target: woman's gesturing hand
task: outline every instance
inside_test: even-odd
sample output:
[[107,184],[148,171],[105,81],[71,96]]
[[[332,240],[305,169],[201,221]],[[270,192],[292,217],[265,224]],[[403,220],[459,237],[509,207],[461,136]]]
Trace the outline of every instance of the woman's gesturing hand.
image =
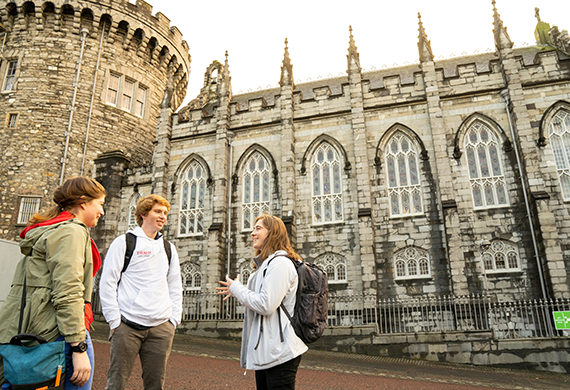
[[217,287],[216,290],[218,291],[218,295],[227,295],[227,296],[223,298],[223,301],[227,300],[231,295],[229,289],[231,285],[234,281],[240,281],[241,276],[239,273],[236,278],[236,279],[232,280],[227,274],[226,276],[226,280],[224,281],[219,281],[220,284],[222,284],[222,287]]

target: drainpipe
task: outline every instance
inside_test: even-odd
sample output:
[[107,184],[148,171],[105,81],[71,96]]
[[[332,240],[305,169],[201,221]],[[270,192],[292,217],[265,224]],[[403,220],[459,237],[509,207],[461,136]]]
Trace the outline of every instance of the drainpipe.
[[227,245],[227,275],[231,274],[230,273],[230,268],[231,236],[230,238],[231,228],[230,220],[231,212],[231,192],[232,170],[232,162],[233,148],[232,144],[233,138],[233,132],[227,132],[227,137],[229,149],[228,179],[227,192],[227,239],[226,237]]
[[539,253],[535,231],[530,208],[525,179],[523,172],[521,160],[518,143],[515,137],[514,129],[512,123],[509,105],[510,101],[509,92],[505,89],[499,93],[504,100],[508,118],[510,130],[516,156],[519,173],[523,189],[524,200],[532,238],[535,255],[537,262],[543,298],[546,302],[547,298],[542,267],[542,260]]
[[78,65],[74,84],[73,85],[74,87],[71,105],[69,109],[70,113],[67,130],[65,134],[66,137],[63,157],[61,163],[61,170],[59,182],[60,186],[63,182],[65,168],[70,135],[74,111],[75,111],[75,103],[78,87],[80,74],[86,36],[90,31],[84,28],[80,31],[81,35],[81,45],[80,54],[79,58],[77,62]]
[[88,140],[93,106],[97,80],[102,46],[104,33],[105,32],[106,22],[105,22],[102,27],[99,47],[98,51],[98,55],[96,65],[94,76],[93,85],[88,116],[86,130],[82,159],[80,171],[80,176],[84,175],[83,174],[84,164],[86,155],[86,151]]

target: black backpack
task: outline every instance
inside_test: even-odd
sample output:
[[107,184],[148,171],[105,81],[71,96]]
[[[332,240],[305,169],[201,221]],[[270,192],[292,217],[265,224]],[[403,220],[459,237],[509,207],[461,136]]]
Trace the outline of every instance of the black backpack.
[[[126,243],[126,247],[124,259],[124,265],[121,274],[125,272],[131,260],[134,250],[136,246],[137,236],[131,232],[127,232],[125,235]],[[170,242],[163,238],[163,242],[165,251],[167,255],[169,267],[171,260],[172,254],[171,249]]]
[[[298,284],[296,296],[296,303],[294,309],[293,315],[289,314],[282,302],[280,306],[289,319],[294,329],[296,334],[304,343],[308,344],[317,341],[322,335],[326,326],[327,319],[328,299],[328,280],[326,272],[316,265],[299,261],[291,260],[295,266],[298,276]],[[282,332],[280,312],[278,311],[281,341],[284,340]]]

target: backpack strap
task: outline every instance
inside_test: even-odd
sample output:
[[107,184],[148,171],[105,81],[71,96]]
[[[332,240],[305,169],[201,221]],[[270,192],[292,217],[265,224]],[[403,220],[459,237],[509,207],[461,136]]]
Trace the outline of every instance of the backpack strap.
[[[124,259],[124,264],[122,269],[121,274],[125,272],[129,265],[136,246],[137,236],[131,232],[127,232],[125,235],[126,243],[126,247]],[[171,246],[169,241],[163,239],[163,243],[166,255],[167,255],[168,262],[169,268],[171,263],[172,253]]]
[[[281,317],[279,309],[280,308],[282,309],[292,324],[293,320],[292,321],[292,317],[285,308],[283,303],[285,298],[284,298],[281,303],[279,307],[277,309],[278,320],[279,324],[280,338],[281,342],[284,342],[284,338],[281,320]],[[257,344],[254,349],[256,349],[259,344],[261,335],[261,331],[263,330],[262,316],[260,314],[260,331],[259,340],[258,338]],[[266,268],[265,268],[263,273],[263,277],[265,277],[266,272],[270,262],[274,259],[273,258],[269,260],[269,261]],[[296,268],[296,264],[293,259],[289,259],[294,263],[294,264]]]
[[123,267],[121,271],[121,274],[125,272],[130,262],[136,246],[137,236],[130,232],[125,233],[126,244],[126,248],[124,258],[124,263]]

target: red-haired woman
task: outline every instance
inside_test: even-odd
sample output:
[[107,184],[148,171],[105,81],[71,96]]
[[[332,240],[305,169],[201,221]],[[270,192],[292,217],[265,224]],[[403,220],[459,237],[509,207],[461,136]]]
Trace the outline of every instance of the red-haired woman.
[[21,233],[20,249],[24,257],[17,265],[10,292],[0,310],[0,343],[6,343],[19,332],[22,291],[26,282],[26,302],[20,333],[29,333],[41,336],[49,342],[60,340],[66,340],[66,351],[71,350],[70,358],[65,385],[65,389],[90,389],[91,385],[94,360],[93,346],[87,330],[93,318],[90,305],[93,281],[93,276],[101,266],[101,259],[95,244],[90,238],[89,229],[96,226],[100,217],[104,215],[105,190],[99,182],[85,177],[76,177],[67,180],[64,184],[56,188],[53,199],[55,205],[44,212],[35,215],[28,221],[28,225]]
[[284,223],[277,217],[265,214],[256,218],[252,236],[256,256],[253,260],[256,270],[249,279],[246,288],[240,281],[240,274],[234,281],[227,276],[225,281],[219,281],[224,286],[217,288],[219,294],[227,294],[224,300],[233,295],[246,307],[242,334],[241,363],[242,367],[255,371],[257,390],[294,389],[297,370],[303,353],[309,349],[296,334],[287,317],[279,307],[282,302],[289,313],[293,313],[295,304],[298,281],[297,273],[292,260],[301,260],[299,255],[292,249]]

